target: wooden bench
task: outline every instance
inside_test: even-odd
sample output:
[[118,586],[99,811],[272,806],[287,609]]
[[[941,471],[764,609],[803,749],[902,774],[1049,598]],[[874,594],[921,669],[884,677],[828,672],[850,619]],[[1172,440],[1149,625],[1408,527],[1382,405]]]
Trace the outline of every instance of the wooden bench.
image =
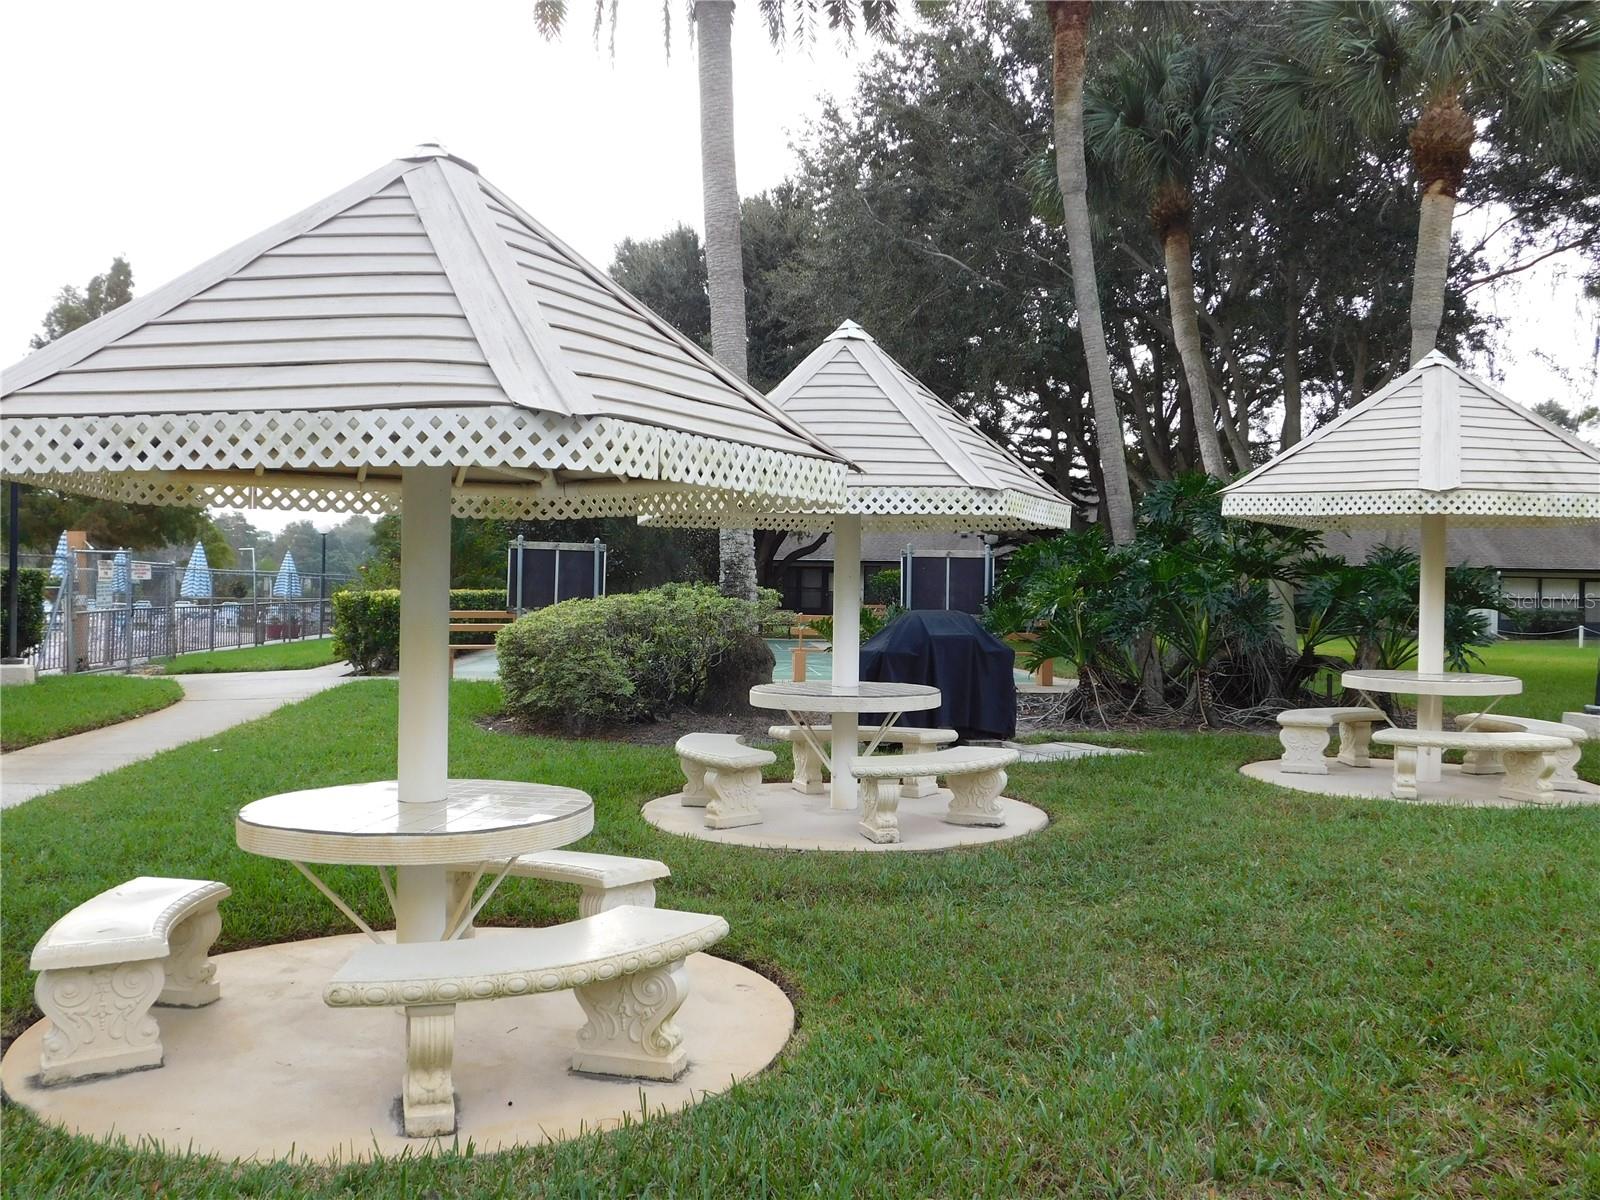
[[[335,1008],[404,1007],[407,1027],[407,1063],[401,1091],[405,1131],[412,1138],[453,1134],[456,1122],[452,1071],[456,1003],[573,990],[588,1020],[578,1034],[572,1069],[595,1074],[661,1080],[675,1079],[689,1066],[682,1036],[672,1019],[689,993],[686,957],[715,943],[729,931],[726,921],[718,916],[624,905],[568,924],[453,941],[366,945],[355,951],[323,989],[324,1003]],[[505,1070],[520,1069],[508,1057]]]
[[[1472,713],[1458,715],[1454,721],[1461,730],[1481,732],[1520,732],[1546,735],[1566,739],[1570,745],[1552,755],[1554,770],[1551,782],[1555,791],[1582,792],[1587,789],[1577,774],[1576,767],[1582,756],[1582,746],[1590,737],[1584,728],[1565,723],[1509,715]],[[1468,751],[1463,757],[1462,772],[1481,776],[1503,774],[1505,769],[1499,754],[1493,751]]]
[[891,843],[900,841],[897,811],[903,777],[933,776],[945,778],[952,795],[944,820],[957,825],[1000,826],[1005,822],[998,800],[1007,780],[1005,769],[1018,759],[1018,751],[1002,748],[962,747],[915,754],[858,756],[851,759],[851,774],[868,784],[862,795],[861,833],[872,842]]
[[205,880],[139,877],[85,901],[54,923],[35,946],[29,966],[40,973],[35,986],[36,1002],[52,1023],[42,1040],[40,1080],[49,1084],[161,1065],[164,1053],[156,1020],[148,1013],[153,1004],[183,1007],[202,1007],[221,997],[209,951],[222,926],[217,905],[231,893],[225,884]]
[[1498,794],[1503,799],[1532,803],[1549,803],[1553,797],[1552,777],[1554,766],[1551,756],[1571,744],[1565,739],[1539,734],[1502,732],[1429,731],[1388,728],[1373,733],[1372,740],[1375,744],[1392,746],[1395,751],[1392,794],[1399,799],[1415,799],[1418,794],[1416,774],[1418,751],[1423,748],[1497,753],[1504,763],[1505,779]]
[[714,829],[724,829],[759,823],[763,819],[754,802],[762,781],[761,769],[777,760],[772,752],[747,746],[734,734],[692,733],[680,738],[675,746],[686,781],[680,802],[685,806],[705,808],[705,826]]
[[[498,632],[516,619],[516,614],[508,610],[451,610],[447,634]],[[456,654],[490,649],[492,644],[450,642],[448,646],[450,654],[450,664],[452,675]]]
[[[772,725],[768,732],[771,737],[791,743],[794,764],[793,783],[795,790],[808,794],[822,794],[825,788],[822,776],[822,763],[802,725]],[[883,733],[878,743],[903,746],[907,753],[917,753],[955,742],[959,736],[954,730],[905,727],[896,726]],[[938,789],[933,777],[907,776],[902,783],[901,796],[914,798],[931,794]],[[859,742],[864,746],[870,742],[872,734],[863,732]],[[821,731],[813,731],[814,737]]]
[[1373,724],[1385,718],[1379,709],[1368,707],[1326,707],[1285,710],[1277,715],[1283,751],[1279,763],[1279,769],[1286,773],[1326,775],[1328,770],[1324,754],[1334,727],[1338,728],[1340,743],[1337,761],[1347,766],[1364,767],[1369,765],[1369,745]]

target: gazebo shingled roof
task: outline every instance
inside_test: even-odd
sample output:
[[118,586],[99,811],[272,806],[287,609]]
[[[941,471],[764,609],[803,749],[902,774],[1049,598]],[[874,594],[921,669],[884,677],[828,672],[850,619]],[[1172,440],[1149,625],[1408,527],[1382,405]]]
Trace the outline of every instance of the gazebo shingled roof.
[[[811,506],[798,510],[741,501],[719,515],[720,524],[815,530],[831,528],[837,515],[856,515],[868,531],[1054,529],[1070,526],[1070,503],[1011,453],[965,419],[900,365],[856,322],[847,320],[806,357],[769,395],[776,406],[861,469],[847,477],[845,506]],[[658,513],[662,523],[703,524],[668,511]]]
[[464,162],[434,147],[421,148],[41,350],[4,372],[0,406],[7,477],[132,502],[386,512],[397,507],[401,467],[454,466],[453,506],[458,515],[594,516],[638,511],[640,494],[685,489],[711,495],[818,502],[837,497],[845,470],[837,456],[568,247]]
[[1600,451],[1513,401],[1487,383],[1462,370],[1436,351],[1382,390],[1225,489],[1223,511],[1226,515],[1311,528],[1414,528],[1421,516],[1446,516],[1456,523],[1475,526],[1558,524],[1600,521]]

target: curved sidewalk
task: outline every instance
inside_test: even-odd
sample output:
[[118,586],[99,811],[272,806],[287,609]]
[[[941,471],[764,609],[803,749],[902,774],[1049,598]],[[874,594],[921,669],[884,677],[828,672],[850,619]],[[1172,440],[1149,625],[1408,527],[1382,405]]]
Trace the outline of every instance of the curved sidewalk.
[[354,678],[345,662],[305,670],[223,673],[172,676],[184,690],[184,698],[167,708],[135,719],[0,755],[0,809],[9,808],[57,788],[79,783],[185,743],[198,740],[265,715],[278,708]]

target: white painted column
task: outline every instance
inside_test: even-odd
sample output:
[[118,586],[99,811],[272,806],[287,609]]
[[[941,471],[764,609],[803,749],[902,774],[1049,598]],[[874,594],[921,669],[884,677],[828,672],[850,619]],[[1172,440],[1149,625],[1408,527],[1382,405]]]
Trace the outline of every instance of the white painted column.
[[[1421,517],[1421,539],[1417,668],[1422,675],[1444,673],[1445,584],[1447,564],[1447,517],[1435,515]],[[1438,731],[1442,729],[1443,709],[1442,698],[1437,696],[1418,696],[1418,730]],[[1441,751],[1426,747],[1418,753],[1418,781],[1437,781],[1441,776]]]
[[[448,780],[449,653],[448,649],[451,468],[419,467],[402,471],[401,581],[398,758],[399,801],[403,804],[443,804]],[[449,899],[446,870],[441,866],[399,866],[396,871],[396,938],[401,942],[439,940],[443,937]]]
[[[861,564],[861,518],[853,514],[836,517],[834,531],[832,681],[837,686],[852,686],[860,683],[860,611],[862,599]],[[835,769],[832,777],[830,807],[836,810],[854,810],[858,802],[858,783],[849,770],[849,762],[857,752],[859,736],[859,716],[854,713],[839,713],[832,716],[831,754]]]

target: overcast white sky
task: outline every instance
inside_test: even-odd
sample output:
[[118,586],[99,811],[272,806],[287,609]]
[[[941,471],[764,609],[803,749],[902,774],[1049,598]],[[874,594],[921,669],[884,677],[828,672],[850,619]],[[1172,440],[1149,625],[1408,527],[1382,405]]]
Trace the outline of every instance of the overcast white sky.
[[[7,52],[0,82],[8,167],[0,197],[0,360],[16,361],[62,283],[83,283],[120,253],[129,257],[140,294],[427,140],[441,140],[600,266],[623,236],[653,236],[680,221],[701,224],[697,97],[693,54],[676,0],[671,60],[665,55],[657,0],[622,0],[615,59],[590,41],[588,0],[573,0],[574,23],[560,42],[547,46],[533,30],[529,0],[281,2],[264,7],[164,0],[159,6],[78,0],[68,3],[10,4],[1,19]],[[737,149],[741,190],[748,195],[780,181],[791,166],[790,139],[818,110],[823,92],[846,98],[867,45],[852,49],[823,32],[812,49],[772,50],[750,2],[734,22]],[[1532,401],[1552,396],[1570,405],[1594,402],[1592,373],[1574,390],[1537,361],[1540,351],[1583,374],[1595,356],[1596,312],[1560,281],[1573,264],[1557,263],[1499,295],[1496,307],[1513,325],[1495,368],[1538,381]],[[250,519],[275,529],[294,517],[257,512]]]

